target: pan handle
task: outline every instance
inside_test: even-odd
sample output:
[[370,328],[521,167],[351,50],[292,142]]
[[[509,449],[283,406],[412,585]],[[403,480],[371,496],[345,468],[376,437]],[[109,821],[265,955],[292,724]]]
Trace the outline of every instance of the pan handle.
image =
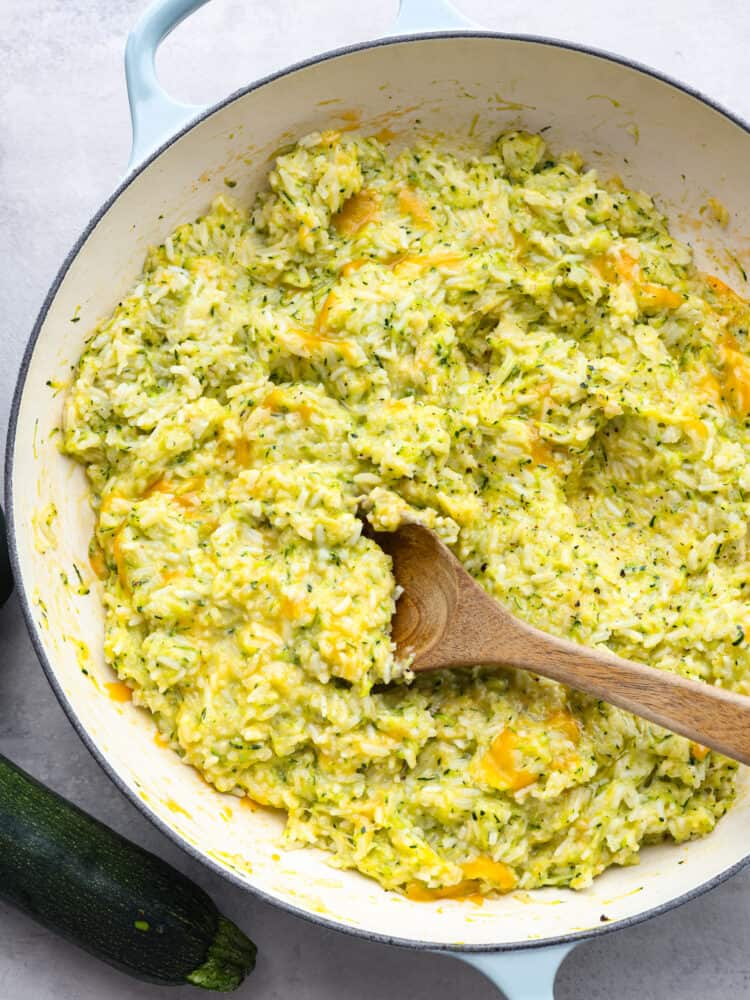
[[573,948],[574,944],[564,944],[550,947],[526,949],[514,952],[476,953],[454,953],[455,957],[475,967],[500,989],[508,1000],[554,1000],[554,982],[559,967],[566,956]]
[[400,0],[398,14],[391,35],[397,35],[456,29],[467,29],[478,28],[477,24],[457,11],[449,0]]
[[168,34],[188,16],[204,4],[207,0],[155,0],[145,11],[129,35],[125,52],[125,68],[132,127],[132,144],[128,170],[132,170],[164,141],[192,119],[198,116],[205,108],[199,105],[188,105],[176,101],[167,94],[159,83],[155,67],[155,58],[158,47]]
[[[205,4],[208,0],[153,0],[128,36],[125,54],[125,67],[132,128],[132,143],[128,171],[132,170],[169,137],[205,110],[205,106],[185,104],[174,100],[161,86],[156,73],[155,58],[159,45],[186,17]],[[399,11],[393,29],[389,34],[393,36],[446,29],[469,29],[477,26],[457,11],[448,0],[400,0]]]

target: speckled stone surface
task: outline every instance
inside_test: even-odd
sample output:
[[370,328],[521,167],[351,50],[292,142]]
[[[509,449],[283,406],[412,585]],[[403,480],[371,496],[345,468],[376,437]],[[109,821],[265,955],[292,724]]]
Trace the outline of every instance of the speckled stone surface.
[[[0,0],[0,209],[3,261],[0,271],[0,432],[4,435],[18,365],[37,310],[62,259],[87,220],[116,183],[128,156],[129,128],[121,57],[127,32],[145,5],[144,0]],[[48,686],[29,641],[14,598],[0,613],[0,751],[76,802],[197,879],[258,943],[261,952],[256,972],[237,996],[262,1000],[491,1000],[499,994],[479,973],[457,961],[369,943],[311,925],[257,901],[203,869],[162,836],[115,789],[76,737]],[[491,29],[553,36],[612,50],[669,72],[750,119],[750,11],[735,0],[632,0],[628,4],[606,5],[599,0],[459,0],[460,9]],[[557,1000],[704,1000],[750,997],[750,870],[705,896],[650,922],[580,946],[567,958],[557,978]],[[172,35],[159,58],[162,78],[183,100],[212,101],[261,75],[308,55],[386,32],[395,12],[396,0],[357,4],[347,0],[215,0]],[[133,982],[51,935],[14,911],[0,906],[0,1000],[150,1000],[199,997],[194,989],[163,989]]]

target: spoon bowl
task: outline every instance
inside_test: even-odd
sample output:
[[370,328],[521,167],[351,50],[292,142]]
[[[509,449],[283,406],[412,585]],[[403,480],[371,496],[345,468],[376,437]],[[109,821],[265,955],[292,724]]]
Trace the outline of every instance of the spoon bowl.
[[430,530],[418,524],[404,524],[393,533],[368,533],[392,559],[396,582],[401,590],[392,621],[392,635],[398,657],[408,658],[414,672],[485,665],[527,670],[602,699],[745,764],[750,764],[750,699],[726,690],[615,656],[606,649],[594,649],[552,636],[521,621],[485,592],[443,542]]

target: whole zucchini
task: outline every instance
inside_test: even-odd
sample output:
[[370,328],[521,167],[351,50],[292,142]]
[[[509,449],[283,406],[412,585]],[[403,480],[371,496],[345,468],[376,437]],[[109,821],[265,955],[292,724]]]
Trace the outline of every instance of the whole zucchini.
[[0,607],[6,602],[13,590],[14,583],[9,558],[7,543],[6,524],[4,514],[0,507]]
[[191,984],[220,992],[236,989],[255,965],[256,946],[231,922],[220,915],[209,895],[161,859],[132,843],[47,788],[0,755],[0,896],[99,958],[140,979],[161,984]]

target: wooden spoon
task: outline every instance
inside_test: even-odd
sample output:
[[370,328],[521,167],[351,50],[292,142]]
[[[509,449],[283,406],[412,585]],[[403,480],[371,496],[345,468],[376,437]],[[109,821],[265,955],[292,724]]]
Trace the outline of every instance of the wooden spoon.
[[393,560],[395,579],[402,590],[392,622],[392,635],[399,657],[412,656],[411,668],[416,672],[481,665],[522,668],[588,693],[746,764],[750,764],[750,698],[625,659],[549,635],[516,619],[505,607],[489,596],[433,532],[417,524],[406,524],[393,533],[368,533]]

